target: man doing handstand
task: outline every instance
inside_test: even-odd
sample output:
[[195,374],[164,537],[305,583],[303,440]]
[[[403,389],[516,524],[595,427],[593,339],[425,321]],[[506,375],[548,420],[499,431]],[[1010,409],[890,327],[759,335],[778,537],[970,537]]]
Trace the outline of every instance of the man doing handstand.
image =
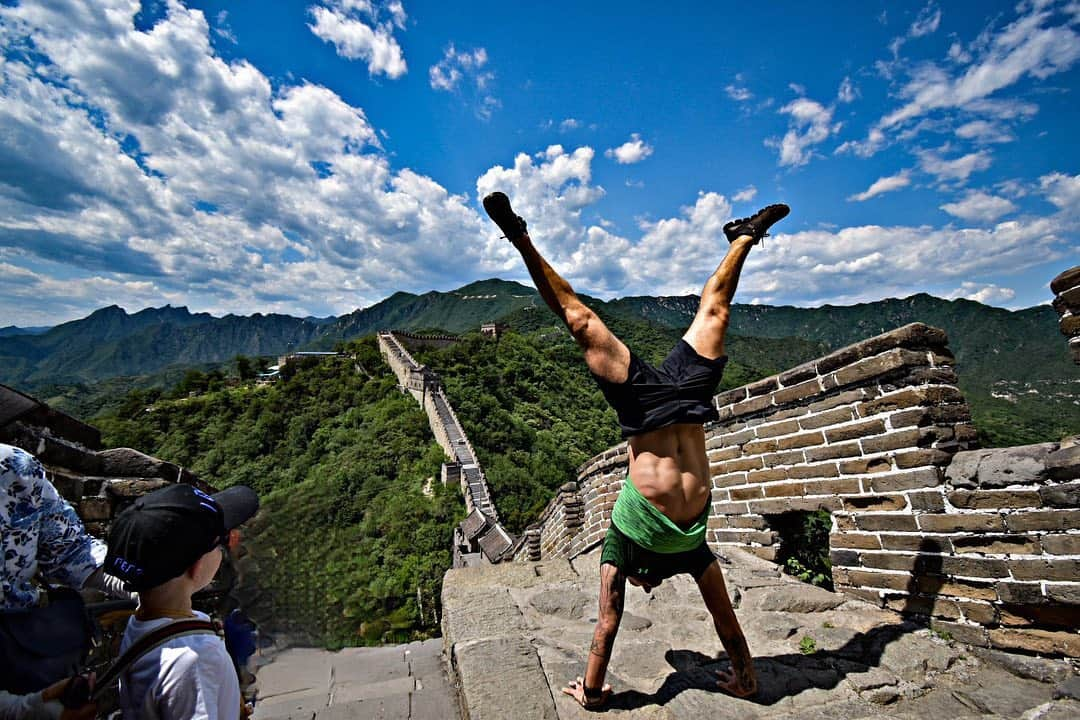
[[521,255],[544,301],[564,322],[583,351],[586,364],[618,418],[629,448],[629,473],[615,505],[601,555],[599,613],[585,673],[562,689],[587,708],[598,708],[607,701],[612,689],[604,680],[623,611],[626,580],[648,592],[674,574],[688,573],[694,576],[731,664],[729,671],[719,671],[719,687],[739,697],[756,692],[756,676],[748,647],[729,599],[720,566],[704,539],[712,494],[703,423],[718,419],[712,400],[725,365],[724,342],[731,303],[745,258],[770,227],[789,213],[787,205],[770,205],[752,216],[727,223],[722,229],[731,244],[729,251],[703,288],[700,304],[692,324],[658,369],[633,354],[576,295],[568,282],[556,273],[533,245],[524,220],[514,213],[506,195],[496,191],[483,199],[484,208]]

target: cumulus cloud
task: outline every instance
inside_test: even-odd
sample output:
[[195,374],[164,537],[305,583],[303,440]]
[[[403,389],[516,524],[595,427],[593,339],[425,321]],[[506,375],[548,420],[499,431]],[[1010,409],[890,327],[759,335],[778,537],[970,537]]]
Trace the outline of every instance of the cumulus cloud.
[[1000,287],[994,284],[983,284],[967,281],[961,283],[960,287],[944,295],[949,299],[966,299],[985,304],[996,305],[1002,305],[1012,300],[1016,294],[1014,290],[1006,287]]
[[471,75],[478,86],[483,87],[491,80],[490,74],[481,72],[488,60],[486,49],[482,47],[469,51],[458,51],[452,43],[444,51],[444,57],[436,64],[429,68],[429,79],[431,87],[438,90],[453,91],[457,88],[462,78]]
[[429,68],[429,82],[432,89],[454,93],[462,92],[463,80],[468,86],[468,95],[474,99],[476,116],[487,121],[502,103],[491,93],[491,86],[495,77],[494,73],[486,69],[488,58],[486,49],[482,47],[467,51],[458,51],[452,42],[444,52],[443,58],[436,64]]
[[570,117],[563,120],[559,123],[559,128],[560,132],[568,132],[580,128],[582,125],[581,121],[575,118]]
[[615,148],[611,148],[605,151],[606,157],[615,159],[618,164],[634,164],[640,162],[653,154],[654,148],[643,141],[638,133],[633,133],[630,140],[623,144]]
[[999,218],[1016,210],[1016,205],[1007,199],[980,191],[971,191],[962,199],[958,201],[941,205],[941,209],[955,217],[974,222],[990,223],[995,221]]
[[308,26],[311,32],[321,39],[334,45],[337,54],[345,59],[366,61],[370,75],[383,74],[391,78],[399,78],[407,72],[407,65],[401,48],[394,35],[395,30],[404,28],[406,17],[403,5],[399,2],[392,2],[382,5],[363,0],[329,0],[308,9],[313,21]]
[[945,146],[936,150],[924,150],[917,153],[921,169],[929,174],[933,175],[940,181],[957,181],[961,183],[966,182],[972,173],[988,169],[992,162],[990,152],[983,150],[946,160],[941,156],[941,152],[946,152],[950,149]]
[[1071,176],[1061,173],[1051,173],[1040,178],[1040,186],[1047,199],[1061,210],[1070,212],[1074,214],[1080,214],[1080,175]]
[[789,115],[789,129],[781,139],[770,138],[765,141],[766,146],[777,149],[779,153],[778,165],[783,166],[799,166],[807,164],[814,155],[813,146],[823,142],[840,130],[840,124],[832,122],[834,107],[824,107],[821,103],[805,97],[800,97],[781,108],[778,113]]
[[867,190],[848,197],[848,201],[854,201],[861,202],[882,194],[896,190],[910,185],[910,171],[904,170],[894,175],[882,177],[875,181]]
[[[478,273],[492,272],[481,238],[487,228],[467,199],[408,169],[393,169],[364,113],[325,87],[309,83],[275,85],[243,59],[227,63],[212,51],[210,26],[202,13],[173,2],[150,31],[136,30],[133,17],[138,6],[124,0],[101,0],[91,4],[59,2],[0,8],[0,25],[8,48],[32,39],[37,52],[32,61],[8,57],[0,66],[0,261],[66,278],[71,287],[111,287],[116,293],[87,293],[88,310],[108,300],[139,305],[183,297],[199,309],[214,312],[342,312],[377,300],[396,289],[426,290],[446,282],[445,268],[460,263]],[[0,305],[19,308],[18,300],[0,296]]]
[[735,202],[751,202],[756,196],[758,191],[754,185],[750,185],[735,193],[731,199]]
[[783,303],[817,305],[824,301],[847,304],[930,291],[942,295],[955,288],[954,282],[978,282],[978,278],[1000,273],[1013,273],[1065,257],[1068,248],[1061,235],[1065,229],[1059,217],[1007,221],[987,229],[896,226],[886,227],[873,225],[842,228],[836,231],[810,230],[791,234],[779,233],[772,238],[769,252],[750,256],[740,284],[740,302]]

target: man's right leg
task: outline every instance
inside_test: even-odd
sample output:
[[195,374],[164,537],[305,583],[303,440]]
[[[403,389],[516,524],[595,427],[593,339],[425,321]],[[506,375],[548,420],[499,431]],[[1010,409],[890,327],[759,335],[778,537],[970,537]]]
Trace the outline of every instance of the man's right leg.
[[608,382],[621,383],[626,381],[629,373],[630,351],[576,295],[569,283],[557,273],[536,249],[522,222],[520,227],[507,218],[519,220],[512,212],[507,199],[500,193],[493,193],[484,200],[485,209],[520,253],[541,296],[554,313],[563,321],[583,351],[586,363],[592,373]]

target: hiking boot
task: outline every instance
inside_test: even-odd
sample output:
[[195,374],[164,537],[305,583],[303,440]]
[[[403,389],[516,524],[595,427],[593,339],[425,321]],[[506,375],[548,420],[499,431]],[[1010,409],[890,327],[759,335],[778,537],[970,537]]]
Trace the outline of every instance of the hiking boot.
[[514,241],[525,235],[527,225],[525,220],[513,212],[509,199],[504,193],[496,191],[489,194],[482,201],[485,210],[489,216],[497,225],[507,239]]
[[785,204],[774,204],[761,209],[752,217],[733,220],[723,225],[723,231],[730,242],[743,235],[752,237],[755,245],[768,235],[767,231],[773,224],[787,216],[791,209]]

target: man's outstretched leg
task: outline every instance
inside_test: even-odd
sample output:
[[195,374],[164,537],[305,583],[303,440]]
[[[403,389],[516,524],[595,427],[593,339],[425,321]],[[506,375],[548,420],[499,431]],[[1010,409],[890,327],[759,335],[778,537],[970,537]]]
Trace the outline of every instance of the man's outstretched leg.
[[726,224],[723,229],[731,245],[727,254],[703,288],[699,308],[693,321],[683,338],[698,354],[711,360],[724,355],[724,338],[728,326],[730,308],[744,263],[753,245],[757,244],[771,226],[789,213],[788,205],[778,204],[765,207],[752,217],[735,220]]
[[527,232],[525,221],[514,213],[506,195],[495,191],[484,198],[483,203],[486,212],[520,253],[541,296],[554,313],[564,322],[583,351],[586,363],[592,373],[612,383],[625,382],[629,371],[630,355],[628,348],[609,330],[595,313],[581,302],[567,281],[559,275],[536,250]]

